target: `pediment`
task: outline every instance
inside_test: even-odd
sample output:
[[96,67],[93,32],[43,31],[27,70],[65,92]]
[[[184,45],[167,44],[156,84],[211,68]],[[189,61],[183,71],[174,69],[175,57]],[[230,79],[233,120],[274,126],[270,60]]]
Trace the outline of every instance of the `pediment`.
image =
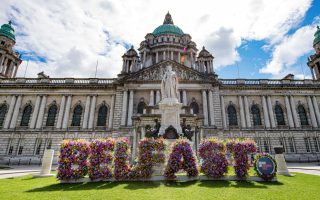
[[123,78],[123,80],[128,81],[140,81],[138,80],[144,81],[153,80],[162,80],[162,78],[165,72],[167,66],[170,65],[172,66],[172,70],[176,73],[180,80],[199,81],[211,81],[216,80],[216,76],[214,75],[209,75],[203,74],[195,70],[181,64],[174,61],[164,61],[149,67],[143,69],[137,72],[130,74],[127,76]]

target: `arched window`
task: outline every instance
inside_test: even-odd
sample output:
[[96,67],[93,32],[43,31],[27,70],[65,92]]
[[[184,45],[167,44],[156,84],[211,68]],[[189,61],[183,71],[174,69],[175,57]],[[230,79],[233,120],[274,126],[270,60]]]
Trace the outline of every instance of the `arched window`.
[[280,105],[276,105],[275,108],[275,113],[278,126],[279,125],[285,125],[284,115],[283,110]]
[[107,115],[108,109],[106,105],[102,105],[99,109],[98,113],[97,126],[106,126]]
[[233,105],[229,105],[227,109],[229,122],[229,126],[236,126],[238,125],[237,120],[237,115],[235,107]]
[[253,121],[253,125],[256,126],[262,125],[261,120],[260,110],[258,106],[257,105],[253,105],[251,108],[251,110]]
[[301,105],[299,105],[298,108],[298,112],[300,120],[301,125],[304,126],[309,125],[307,117],[307,114],[305,108]]
[[56,105],[51,105],[53,106],[49,106],[51,107],[49,108],[47,117],[46,126],[54,126],[56,116],[57,112],[58,109]]
[[199,114],[199,106],[198,105],[195,101],[191,103],[190,106],[192,108],[193,112],[193,114]]
[[143,112],[146,106],[146,103],[144,102],[139,102],[137,109],[137,113],[139,114],[143,114]]
[[3,125],[4,120],[7,112],[7,105],[6,104],[2,104],[0,107],[0,127],[4,126]]
[[81,121],[82,111],[83,110],[81,105],[78,105],[74,108],[73,115],[71,126],[80,126]]
[[32,110],[32,106],[30,105],[28,105],[24,108],[21,121],[20,126],[28,126],[29,123]]

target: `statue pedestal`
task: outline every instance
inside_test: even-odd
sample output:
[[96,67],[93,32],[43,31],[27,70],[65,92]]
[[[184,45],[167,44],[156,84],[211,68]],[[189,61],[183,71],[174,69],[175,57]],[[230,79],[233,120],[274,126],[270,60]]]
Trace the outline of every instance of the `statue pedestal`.
[[179,103],[177,98],[166,98],[159,102],[159,114],[161,114],[161,126],[159,131],[159,135],[163,135],[164,134],[166,129],[170,126],[173,126],[176,130],[178,134],[182,134],[182,129],[180,123],[180,116],[182,105],[182,103]]
[[42,165],[41,170],[39,175],[35,175],[34,177],[41,177],[56,176],[52,174],[51,175],[51,170],[54,153],[54,150],[50,149],[46,149],[44,152],[44,154],[42,160]]

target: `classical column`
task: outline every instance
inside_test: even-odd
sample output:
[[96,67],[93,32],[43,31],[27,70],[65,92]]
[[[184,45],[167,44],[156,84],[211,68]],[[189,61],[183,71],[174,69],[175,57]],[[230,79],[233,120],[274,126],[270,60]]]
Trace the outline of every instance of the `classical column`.
[[132,126],[132,122],[133,106],[133,99],[134,91],[132,90],[130,90],[129,95],[129,101],[128,116],[128,126]]
[[12,60],[9,66],[9,70],[7,72],[7,76],[10,77],[12,76],[13,70],[13,66],[14,64]]
[[240,116],[241,126],[242,128],[246,128],[246,124],[245,119],[244,110],[242,96],[238,96],[240,111]]
[[207,95],[205,90],[202,91],[203,106],[204,122],[204,126],[208,126],[208,110],[207,99]]
[[312,96],[312,99],[315,112],[318,123],[319,127],[320,125],[320,114],[319,107],[317,101],[316,96]]
[[41,105],[39,111],[38,117],[37,119],[36,128],[38,128],[38,129],[42,127],[44,114],[45,109],[46,105],[47,97],[45,94],[42,98]]
[[72,96],[68,96],[67,99],[67,101],[65,109],[63,121],[62,125],[62,129],[63,127],[64,129],[68,127],[69,118],[71,106]]
[[88,128],[91,129],[93,128],[94,121],[94,117],[96,104],[96,99],[97,97],[98,96],[94,95],[93,94],[91,104],[89,117]]
[[123,97],[122,110],[121,122],[121,126],[125,126],[126,125],[127,109],[127,98],[128,94],[126,93],[129,93],[125,90],[123,93]]
[[82,128],[84,129],[88,128],[88,121],[90,110],[90,103],[91,97],[88,95],[86,99],[85,110],[83,119]]
[[247,96],[244,96],[245,113],[246,117],[246,124],[248,128],[251,128],[251,121],[250,116],[249,105]]
[[10,125],[10,128],[15,128],[16,126],[18,116],[20,108],[22,101],[22,97],[20,94],[17,99],[15,107],[12,118]]
[[187,99],[186,90],[183,90],[183,105],[186,106],[187,106]]
[[5,122],[3,127],[4,129],[8,129],[10,124],[11,120],[15,105],[16,101],[16,96],[13,95],[11,99],[11,100],[8,112],[6,116]]
[[178,63],[181,63],[181,54],[182,53],[178,52]]
[[114,114],[113,116],[114,109],[115,97],[115,95],[112,95],[112,99],[110,107],[110,112],[109,117],[108,128],[110,128],[111,130],[112,126],[113,118]]
[[300,126],[299,120],[298,119],[297,112],[295,104],[295,101],[293,96],[290,96],[290,100],[292,112],[295,125],[295,127],[299,128]]
[[146,51],[144,51],[143,54],[143,66],[146,67]]
[[156,63],[160,62],[159,61],[159,55],[157,54],[159,54],[157,50],[156,55]]
[[36,122],[38,115],[40,105],[41,99],[42,98],[38,95],[37,94],[34,110],[33,108],[33,112],[31,120],[29,127],[29,128],[34,129],[36,124]]
[[166,51],[163,51],[163,60],[166,60]]
[[262,99],[263,111],[265,123],[265,127],[268,128],[270,128],[270,123],[269,118],[267,105],[266,101],[266,97],[265,96],[261,96]]
[[173,51],[171,51],[171,60],[173,60]]
[[312,127],[317,128],[318,126],[317,122],[314,108],[312,104],[312,101],[310,96],[307,96],[308,107],[309,107],[311,119],[312,125]]
[[190,52],[190,56],[191,64],[191,68],[193,68],[194,59],[193,58],[193,54],[194,53]]
[[211,90],[209,92],[209,104],[210,118],[210,124],[211,126],[215,125],[214,116],[213,101],[213,94]]
[[157,90],[156,93],[156,103],[160,102],[161,98],[161,95],[160,90]]
[[294,124],[292,116],[292,113],[290,105],[288,96],[285,96],[285,103],[286,107],[287,115],[289,126],[290,128],[294,128]]
[[[4,56],[3,54],[0,58],[0,67],[1,67],[3,62],[4,60]],[[0,68],[0,70],[2,69]]]
[[151,90],[150,92],[150,96],[149,105],[152,106],[154,105],[154,90]]
[[62,121],[64,112],[66,97],[63,95],[61,100],[59,112],[57,121],[56,128],[60,129],[62,126]]
[[267,102],[269,111],[269,115],[271,124],[271,127],[274,128],[276,127],[274,115],[273,109],[271,101],[271,97],[269,96],[267,96]]
[[225,107],[224,100],[224,96],[220,96],[221,108],[222,115],[222,119],[223,127],[226,128],[227,128],[226,117]]

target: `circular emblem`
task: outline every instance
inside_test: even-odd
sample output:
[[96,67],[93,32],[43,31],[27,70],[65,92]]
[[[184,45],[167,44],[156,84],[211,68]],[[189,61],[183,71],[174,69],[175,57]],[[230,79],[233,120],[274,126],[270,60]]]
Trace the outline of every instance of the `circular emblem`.
[[266,154],[262,155],[258,155],[255,161],[254,168],[258,175],[265,180],[270,180],[276,175],[276,171],[277,167],[276,162],[269,154]]

